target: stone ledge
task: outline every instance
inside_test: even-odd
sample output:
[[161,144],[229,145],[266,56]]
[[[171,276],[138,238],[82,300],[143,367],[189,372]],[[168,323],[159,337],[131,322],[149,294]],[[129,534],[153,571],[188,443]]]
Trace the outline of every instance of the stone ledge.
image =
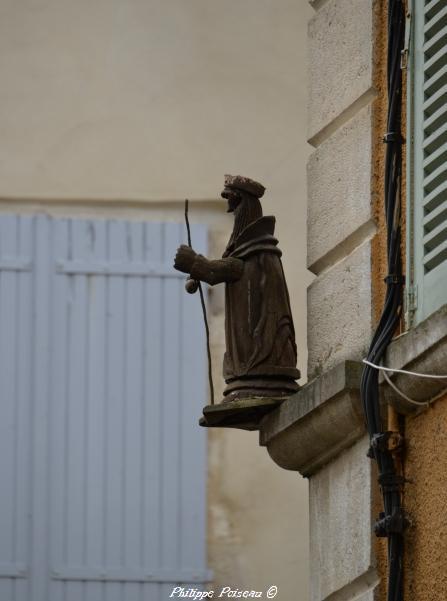
[[[360,400],[359,385],[363,367],[362,363],[348,360],[341,363],[310,382],[262,420],[260,427],[260,445],[265,446],[273,460],[284,469],[299,471],[304,476],[311,476],[362,437],[365,432],[365,424]],[[446,374],[447,361],[447,303],[420,324],[394,340],[388,349],[386,366],[426,373]],[[391,379],[406,395],[418,401],[428,401],[447,392],[447,381],[419,378],[396,373]],[[390,388],[381,375],[380,380],[383,397],[401,413],[414,415],[425,408],[413,405],[398,395]]]
[[[418,325],[396,339],[391,344],[388,349],[386,361],[386,366],[429,374],[447,374],[447,304],[446,304]],[[447,392],[447,380],[433,380],[400,374],[391,375],[391,379],[400,390],[409,397],[417,401],[429,401],[440,395]],[[386,401],[393,405],[400,412],[406,414],[414,414],[420,412],[425,407],[418,407],[407,401],[392,390],[384,380],[381,373],[380,380]]]
[[364,420],[359,395],[359,385],[363,364],[353,361],[345,361],[309,383],[286,401],[276,410],[262,420],[260,428],[260,444],[267,447],[269,454],[277,464],[285,469],[298,471],[305,476],[310,476],[363,436],[365,432]]

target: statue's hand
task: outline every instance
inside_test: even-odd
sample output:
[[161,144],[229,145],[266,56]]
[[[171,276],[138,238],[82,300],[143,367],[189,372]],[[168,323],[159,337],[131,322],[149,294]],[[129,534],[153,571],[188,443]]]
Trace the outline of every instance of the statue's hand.
[[175,257],[174,264],[174,268],[181,272],[189,274],[196,257],[196,253],[193,249],[186,245],[181,245],[178,249]]

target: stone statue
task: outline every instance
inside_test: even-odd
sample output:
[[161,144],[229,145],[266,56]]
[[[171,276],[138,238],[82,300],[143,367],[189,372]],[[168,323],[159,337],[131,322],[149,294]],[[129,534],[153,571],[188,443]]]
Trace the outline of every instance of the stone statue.
[[[253,423],[254,414],[260,415],[299,389],[296,381],[300,375],[296,367],[297,357],[294,329],[288,292],[282,265],[278,241],[274,236],[275,220],[274,216],[263,216],[260,200],[265,190],[262,185],[246,177],[225,175],[225,188],[221,194],[228,202],[228,212],[234,213],[234,225],[232,233],[222,258],[217,260],[209,260],[186,245],[180,246],[176,254],[174,267],[180,271],[189,274],[190,278],[213,285],[226,283],[225,310],[226,350],[223,365],[223,372],[226,383],[223,403],[214,407],[214,413],[223,411],[227,417],[230,412],[234,426],[241,417],[234,418],[234,414],[246,414]],[[218,423],[201,425],[232,425],[219,419]]]

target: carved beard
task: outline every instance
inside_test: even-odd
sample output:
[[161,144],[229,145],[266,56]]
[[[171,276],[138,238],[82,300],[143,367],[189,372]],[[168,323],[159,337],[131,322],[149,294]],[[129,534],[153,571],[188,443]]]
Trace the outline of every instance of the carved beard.
[[234,212],[234,225],[232,233],[223,256],[227,256],[234,250],[237,239],[246,227],[257,220],[263,215],[260,200],[254,197],[250,197],[248,198],[243,198],[237,207]]

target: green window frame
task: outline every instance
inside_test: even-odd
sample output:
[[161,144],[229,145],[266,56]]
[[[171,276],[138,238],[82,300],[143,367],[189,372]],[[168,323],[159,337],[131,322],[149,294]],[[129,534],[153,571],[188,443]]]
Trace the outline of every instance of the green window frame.
[[447,302],[447,5],[446,0],[413,0],[411,10],[411,29],[408,71],[407,104],[407,294],[406,313],[408,326],[416,325]]

